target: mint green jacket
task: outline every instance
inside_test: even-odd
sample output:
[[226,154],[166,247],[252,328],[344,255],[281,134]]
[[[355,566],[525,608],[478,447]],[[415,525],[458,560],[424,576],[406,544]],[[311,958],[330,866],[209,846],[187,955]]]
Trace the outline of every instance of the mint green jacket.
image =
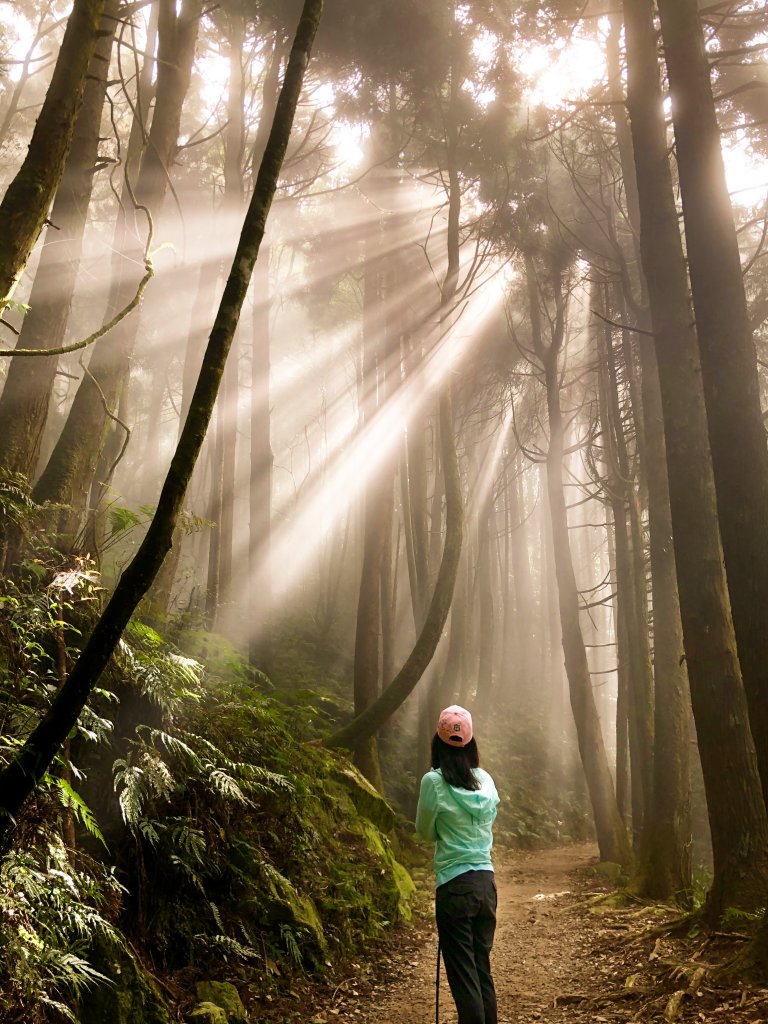
[[490,853],[493,841],[492,828],[499,799],[492,777],[481,768],[472,770],[481,783],[480,790],[472,791],[447,785],[439,769],[428,772],[422,777],[416,817],[416,830],[424,839],[435,842],[434,866],[437,887],[469,870],[493,870]]

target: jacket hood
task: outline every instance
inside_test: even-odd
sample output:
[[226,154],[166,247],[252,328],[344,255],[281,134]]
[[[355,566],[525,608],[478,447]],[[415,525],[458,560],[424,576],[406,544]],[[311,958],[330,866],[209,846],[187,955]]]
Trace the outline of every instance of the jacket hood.
[[475,769],[474,773],[481,783],[480,790],[471,791],[445,784],[452,799],[476,821],[485,821],[493,818],[495,814],[495,808],[499,801],[495,786],[490,775],[481,769]]

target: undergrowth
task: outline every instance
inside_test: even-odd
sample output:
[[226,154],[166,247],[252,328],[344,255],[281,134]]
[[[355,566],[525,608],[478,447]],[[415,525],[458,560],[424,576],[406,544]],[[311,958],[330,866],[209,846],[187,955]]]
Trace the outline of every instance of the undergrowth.
[[[323,970],[339,955],[379,932],[404,911],[407,888],[395,865],[388,839],[357,812],[340,757],[303,741],[315,737],[328,715],[313,691],[298,688],[285,702],[222,641],[223,656],[205,661],[201,647],[217,647],[216,637],[180,630],[174,644],[143,622],[133,621],[64,749],[16,824],[12,851],[0,869],[0,1017],[7,1022],[77,1020],[92,991],[115,982],[92,964],[103,964],[105,948],[130,957],[136,950],[163,975],[220,977],[270,988],[290,983],[291,973]],[[101,595],[99,575],[84,559],[64,567],[54,553],[26,564],[0,595],[0,760],[6,764],[52,700],[98,610]]]

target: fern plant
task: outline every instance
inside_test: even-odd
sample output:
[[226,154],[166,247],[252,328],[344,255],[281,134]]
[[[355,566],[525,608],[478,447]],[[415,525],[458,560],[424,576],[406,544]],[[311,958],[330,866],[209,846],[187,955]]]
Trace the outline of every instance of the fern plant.
[[10,852],[0,867],[0,945],[3,955],[0,965],[0,1019],[9,1024],[30,1024],[50,1020],[52,1014],[78,1024],[71,1007],[84,988],[111,982],[88,962],[86,953],[94,934],[109,942],[122,945],[122,939],[103,913],[103,908],[120,900],[120,886],[106,871],[100,871],[98,876],[75,867],[56,833],[44,832],[37,850]]

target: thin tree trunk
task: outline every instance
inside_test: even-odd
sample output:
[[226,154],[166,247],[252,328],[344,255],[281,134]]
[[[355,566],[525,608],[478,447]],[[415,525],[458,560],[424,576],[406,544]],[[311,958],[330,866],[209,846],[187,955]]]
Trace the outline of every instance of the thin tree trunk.
[[[251,665],[268,674],[272,668],[273,654],[271,634],[272,596],[273,591],[271,562],[273,454],[271,439],[270,402],[271,331],[270,246],[266,243],[262,249],[262,258],[255,268],[253,284],[253,332],[251,354],[250,432],[249,469],[249,605],[250,611],[249,660]],[[254,159],[259,160],[265,144],[267,128],[272,118],[278,92],[279,74],[283,50],[276,35],[262,93],[262,106],[257,137],[254,146]]]
[[568,535],[568,526],[562,479],[563,437],[560,405],[558,369],[554,358],[546,368],[547,403],[549,428],[549,447],[547,459],[547,490],[552,523],[555,566],[557,579],[563,649],[578,743],[592,805],[601,859],[627,865],[632,861],[625,829],[617,807],[600,724],[596,708],[580,624],[578,595]]
[[[374,703],[379,693],[379,682],[382,584],[381,571],[389,530],[388,518],[384,514],[389,492],[389,466],[381,466],[375,476],[366,482],[363,497],[363,560],[358,600],[353,675],[354,710],[357,716]],[[379,410],[384,326],[382,312],[384,307],[383,278],[380,250],[382,241],[380,224],[376,221],[366,241],[363,294],[363,333],[359,406],[361,430],[368,428]],[[376,737],[372,735],[354,746],[355,763],[378,790],[382,788]]]
[[629,655],[626,623],[619,597],[616,542],[615,512],[611,503],[605,507],[611,509],[610,515],[606,511],[606,528],[608,536],[608,547],[611,585],[615,594],[612,606],[616,649],[617,690],[615,720],[616,736],[616,763],[615,768],[617,805],[622,819],[628,821],[629,774],[630,770],[629,755],[629,718],[628,711],[629,689]]
[[493,502],[489,499],[483,503],[477,522],[478,540],[478,561],[477,565],[479,600],[478,656],[476,700],[480,708],[485,711],[490,710],[490,702],[493,685],[494,601],[493,594],[493,572],[491,526],[493,507]]
[[547,492],[550,515],[563,651],[578,745],[591,802],[601,859],[629,866],[632,856],[625,827],[618,810],[601,727],[595,702],[580,620],[579,597],[574,571],[563,482],[564,433],[560,400],[560,381],[559,358],[565,335],[565,302],[562,279],[557,270],[552,271],[551,285],[554,293],[555,307],[551,338],[548,344],[543,341],[538,290],[532,256],[525,256],[533,346],[543,365],[548,417],[549,441],[546,463]]

